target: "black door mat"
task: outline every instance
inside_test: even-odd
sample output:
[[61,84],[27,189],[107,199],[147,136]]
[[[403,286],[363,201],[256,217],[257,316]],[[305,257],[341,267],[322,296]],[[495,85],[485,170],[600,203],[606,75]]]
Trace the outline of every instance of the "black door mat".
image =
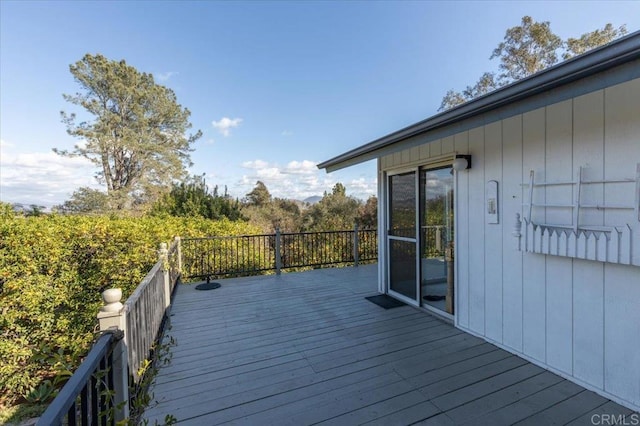
[[383,295],[378,295],[366,297],[366,299],[375,304],[385,309],[389,309],[399,307],[406,305],[405,303],[395,299],[385,294],[381,294]]

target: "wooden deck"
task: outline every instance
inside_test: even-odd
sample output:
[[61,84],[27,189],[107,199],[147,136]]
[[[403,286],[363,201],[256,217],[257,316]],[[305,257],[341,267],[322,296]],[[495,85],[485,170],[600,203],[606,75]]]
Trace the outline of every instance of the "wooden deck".
[[324,269],[301,273],[223,280],[221,289],[197,292],[192,285],[179,286],[172,310],[170,334],[177,340],[171,363],[161,368],[152,391],[159,404],[148,409],[145,415],[150,424],[163,423],[166,413],[175,416],[181,425],[212,425],[228,423],[244,425],[373,424],[387,425],[518,424],[528,425],[559,424],[591,424],[593,414],[626,415],[628,421],[631,411],[464,332],[422,311],[406,306],[386,310],[366,300],[365,296],[376,294],[376,267],[372,265],[356,268]]

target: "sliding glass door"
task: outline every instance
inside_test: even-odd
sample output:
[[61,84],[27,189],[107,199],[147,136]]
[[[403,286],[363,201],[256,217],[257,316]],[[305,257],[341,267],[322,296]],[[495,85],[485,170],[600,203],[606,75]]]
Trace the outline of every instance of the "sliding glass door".
[[454,215],[454,183],[452,167],[446,165],[435,168],[422,168],[407,172],[389,175],[387,185],[388,194],[387,251],[389,294],[411,304],[454,314],[454,265],[453,261]]

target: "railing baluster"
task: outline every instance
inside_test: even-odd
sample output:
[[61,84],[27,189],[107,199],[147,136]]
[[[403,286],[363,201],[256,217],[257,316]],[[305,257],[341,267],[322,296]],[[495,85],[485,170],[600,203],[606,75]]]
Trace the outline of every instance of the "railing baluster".
[[99,414],[101,426],[107,426],[106,415],[106,397],[105,393],[106,391],[105,380],[104,373],[105,375],[106,365],[105,359],[104,355],[100,361],[99,368],[100,376],[99,383],[98,381],[99,387],[98,389],[101,411]]
[[227,239],[224,240],[224,268],[221,269],[228,271],[229,271],[229,240]]
[[69,409],[67,414],[68,424],[70,426],[75,426],[77,423],[77,412],[76,405],[75,401],[74,401]]
[[326,259],[327,245],[328,235],[330,234],[325,233],[323,235],[322,233],[323,240],[321,256],[321,263],[324,263]]
[[[205,263],[204,265],[205,259],[207,263],[207,267],[206,270],[208,270],[209,266],[209,255],[208,251],[205,251],[205,252],[201,254],[201,259],[202,259],[200,271],[201,274],[204,273],[205,269]],[[195,249],[194,252],[195,254]]]
[[[114,366],[113,359],[113,352],[109,352],[107,355],[106,365],[107,363],[107,389],[111,390],[115,389],[114,377],[113,364]],[[109,409],[109,413],[113,413],[114,404],[113,400],[114,396],[109,396],[107,403],[107,408]]]
[[280,229],[276,227],[275,240],[275,263],[276,275],[280,275],[282,267],[282,263],[281,242],[281,236]]
[[98,421],[99,406],[98,403],[98,387],[97,378],[93,374],[90,381],[91,385],[91,425],[97,425]]
[[82,426],[89,426],[89,416],[90,416],[88,404],[88,396],[89,398],[87,387],[87,383],[82,389],[80,396],[80,400],[81,422]]
[[254,271],[260,267],[260,262],[256,263],[255,248],[254,240],[255,242],[255,237],[251,237],[251,242],[249,242],[249,239],[247,239],[248,249],[250,252],[251,260],[254,265],[253,267]]

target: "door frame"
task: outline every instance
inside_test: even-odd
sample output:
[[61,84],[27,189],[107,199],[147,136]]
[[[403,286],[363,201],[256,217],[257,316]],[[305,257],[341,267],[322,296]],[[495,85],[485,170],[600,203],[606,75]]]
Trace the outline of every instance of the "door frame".
[[[458,264],[454,259],[454,315],[450,314],[422,303],[421,287],[420,242],[419,234],[420,224],[420,171],[424,169],[437,169],[443,167],[452,166],[453,161],[456,157],[456,152],[430,159],[426,159],[418,164],[414,163],[410,166],[386,169],[380,168],[380,175],[379,198],[385,201],[381,204],[379,225],[383,225],[382,231],[379,235],[383,237],[384,255],[378,271],[385,277],[380,287],[380,291],[408,304],[431,312],[455,323],[458,310]],[[416,236],[415,240],[416,248],[416,296],[415,300],[390,289],[390,240],[403,240],[413,242],[413,239],[390,236],[388,232],[390,224],[390,208],[391,204],[389,186],[390,176],[407,173],[413,171],[416,181],[415,187],[416,193]],[[455,260],[458,256],[459,246],[455,243],[458,236],[457,230],[458,214],[458,172],[453,172],[453,200],[454,216],[453,223]]]

